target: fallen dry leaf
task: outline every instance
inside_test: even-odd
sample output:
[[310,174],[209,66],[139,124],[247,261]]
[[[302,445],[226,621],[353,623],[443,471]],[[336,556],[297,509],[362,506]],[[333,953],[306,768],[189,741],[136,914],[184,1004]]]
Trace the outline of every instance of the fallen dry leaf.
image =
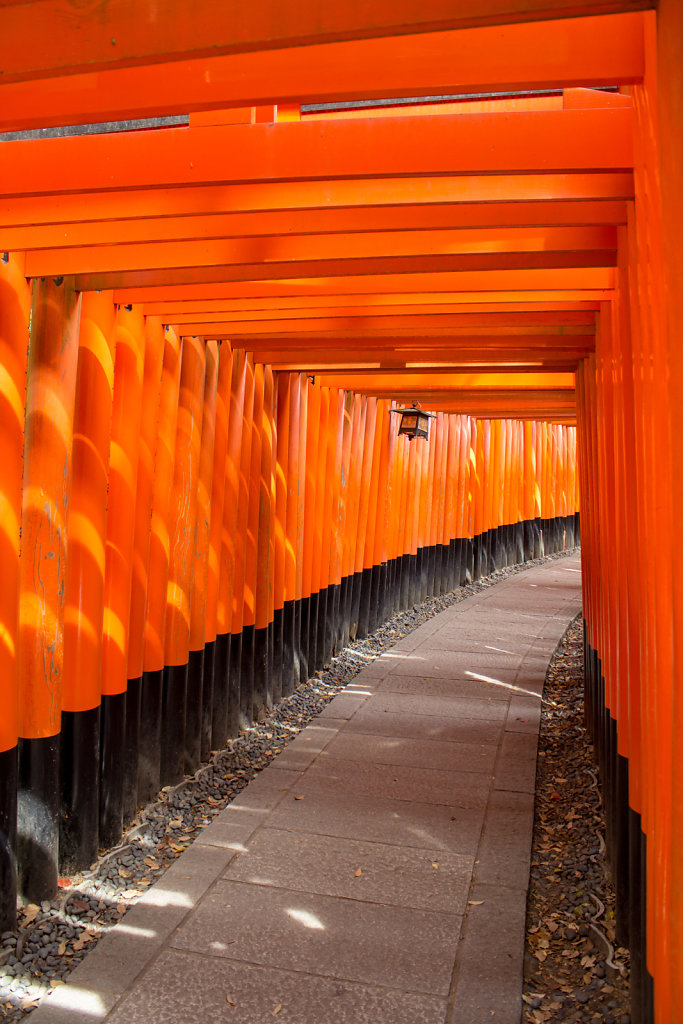
[[355,872],[355,877],[361,877],[362,873],[362,869],[360,868],[358,868]]
[[233,1007],[237,1005],[233,998],[230,994],[226,994],[226,1002]]
[[275,1015],[279,1014],[282,1008],[282,1004],[278,1003],[274,1009],[273,1008],[272,1014]]
[[120,867],[118,871],[119,876],[125,878],[131,878],[132,876],[131,871],[124,867]]
[[432,862],[432,865],[433,869],[437,870],[439,868],[439,864],[436,862]]
[[294,800],[303,800],[305,796],[301,795],[295,795],[294,798]]
[[468,901],[469,906],[477,906],[481,905],[485,903],[485,900],[482,900],[478,901]]
[[38,905],[34,904],[28,904],[24,911],[24,915],[22,919],[22,927],[25,927],[35,919],[40,909]]

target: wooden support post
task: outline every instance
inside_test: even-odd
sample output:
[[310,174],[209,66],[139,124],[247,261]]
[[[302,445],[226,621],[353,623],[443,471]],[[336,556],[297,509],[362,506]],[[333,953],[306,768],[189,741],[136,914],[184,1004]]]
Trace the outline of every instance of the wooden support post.
[[65,571],[65,608],[61,748],[60,868],[64,871],[74,871],[89,866],[97,857],[99,845],[99,788],[101,672],[103,633],[107,502],[114,375],[114,328],[116,312],[111,292],[90,293],[82,297],[74,420],[71,483],[67,518],[68,554]]
[[213,483],[219,350],[217,341],[206,341],[205,346],[205,368],[199,461],[197,484],[195,529],[194,533],[190,590],[190,623],[185,730],[185,773],[192,774],[200,767],[205,696],[210,709],[212,701],[212,688],[205,694],[205,655],[211,516],[211,500]]
[[159,426],[155,455],[145,624],[144,628],[143,671],[140,705],[140,729],[146,740],[139,752],[137,778],[138,798],[144,805],[160,790],[162,700],[166,618],[166,604],[170,551],[169,547],[171,500],[174,475],[181,360],[181,343],[174,329],[165,326],[163,338],[163,355],[158,418]]
[[[160,429],[159,417],[163,362],[165,346],[163,325],[157,316],[145,319],[145,348],[138,464],[135,505],[135,518],[128,640],[127,671],[127,753],[124,819],[133,817],[139,801],[145,803],[149,795],[137,793],[141,759],[147,761],[148,755],[146,748],[150,740],[158,732],[158,723],[149,724],[143,683],[144,665],[144,644],[149,576],[151,537],[150,524],[153,510],[155,455]],[[128,713],[134,708],[135,714]]]
[[204,342],[193,336],[183,337],[174,471],[169,524],[169,568],[165,618],[165,657],[161,743],[161,785],[175,784],[182,779],[185,765],[185,732],[188,666],[190,643],[190,606],[197,507],[197,489],[200,463],[204,386],[206,363]]
[[57,889],[59,786],[59,741],[63,669],[65,565],[66,561],[66,520],[70,478],[74,407],[77,372],[80,299],[70,279],[43,279],[34,281],[27,380],[21,540],[19,643],[19,725],[18,838],[19,890],[31,902],[51,897]]
[[0,560],[3,582],[0,594],[0,791],[0,931],[14,930],[16,921],[17,873],[16,865],[18,718],[18,667],[16,643],[19,621],[20,574],[19,551],[22,510],[22,461],[24,442],[24,419],[31,294],[23,272],[23,259],[5,253],[0,259],[0,361],[4,374],[0,390]]
[[[221,553],[227,468],[228,422],[234,355],[229,343],[225,341],[221,344],[218,355],[218,369],[213,464],[211,490],[204,658],[202,704],[202,716],[200,734],[202,761],[208,760],[212,749],[224,747],[227,732],[228,683],[227,685],[229,631],[225,622],[226,604],[221,602],[219,620],[219,598],[221,563]],[[214,720],[217,724],[216,741],[221,733],[222,741],[214,743]],[[222,650],[217,658],[218,645]]]

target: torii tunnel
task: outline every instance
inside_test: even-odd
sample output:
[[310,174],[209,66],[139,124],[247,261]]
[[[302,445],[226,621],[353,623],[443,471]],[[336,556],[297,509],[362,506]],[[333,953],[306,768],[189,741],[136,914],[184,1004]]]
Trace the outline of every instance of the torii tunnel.
[[[245,2],[2,0],[0,21],[0,931],[14,926],[17,891],[33,901],[53,895],[59,873],[89,864],[146,802],[280,699],[354,636],[363,636],[395,610],[507,565],[575,545],[580,504],[586,658],[586,715],[600,763],[622,933],[632,948],[634,1019],[670,1024],[683,1007],[683,764],[677,751],[683,729],[683,344],[683,5],[680,1],[560,0],[377,0],[363,4]],[[396,408],[417,401],[432,417],[429,441],[398,436]]]

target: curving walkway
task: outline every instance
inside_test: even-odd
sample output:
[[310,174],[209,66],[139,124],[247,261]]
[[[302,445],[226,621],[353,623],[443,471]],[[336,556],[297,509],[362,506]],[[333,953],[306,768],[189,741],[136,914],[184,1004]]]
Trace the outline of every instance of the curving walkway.
[[432,618],[369,666],[227,807],[75,971],[69,984],[56,990],[32,1016],[32,1024],[205,1024],[282,1022],[300,1024],[519,1024],[526,893],[528,884],[540,698],[548,661],[566,626],[580,610],[580,560],[576,554],[512,576]]

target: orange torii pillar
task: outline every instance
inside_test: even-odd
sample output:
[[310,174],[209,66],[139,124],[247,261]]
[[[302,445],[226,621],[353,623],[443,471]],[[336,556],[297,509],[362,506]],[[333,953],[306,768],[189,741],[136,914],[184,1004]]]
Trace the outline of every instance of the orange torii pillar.
[[254,429],[258,432],[260,461],[257,468],[258,474],[254,481],[256,492],[258,515],[256,543],[256,563],[254,617],[254,688],[252,706],[252,717],[254,721],[261,721],[273,707],[274,691],[281,690],[281,675],[279,684],[275,681],[273,615],[274,589],[274,556],[273,531],[275,514],[273,486],[273,464],[276,439],[274,433],[275,396],[273,372],[272,367],[259,365],[263,378],[262,388],[263,394],[259,419],[255,421]]
[[145,348],[144,324],[141,309],[119,307],[116,314],[115,337],[115,359],[106,537],[102,658],[102,689],[100,775],[100,842],[107,847],[115,844],[121,836],[125,810],[134,812],[137,790],[137,756],[139,729],[139,691],[133,694],[127,707],[127,662],[135,519],[135,510]]
[[62,705],[62,737],[60,851],[60,869],[71,872],[90,865],[97,857],[99,845],[99,800],[100,718],[105,569],[105,548],[114,369],[114,329],[116,310],[111,292],[90,292],[82,297],[72,453],[72,469],[67,522],[68,552],[65,574],[65,609]]
[[215,421],[214,458],[212,484],[208,563],[201,739],[201,759],[208,760],[212,749],[221,749],[225,744],[227,736],[228,681],[228,656],[230,636],[227,620],[228,603],[222,596],[221,583],[222,543],[224,525],[227,467],[228,430],[232,377],[235,355],[227,341],[222,341],[219,352]]
[[360,407],[357,444],[354,449],[357,454],[357,479],[354,484],[355,495],[354,500],[354,510],[355,534],[351,523],[351,533],[353,578],[351,598],[349,634],[353,640],[359,635],[359,621],[363,566],[363,547],[368,511],[368,495],[366,486],[371,460],[372,447],[370,439],[374,434],[374,425],[376,409],[376,399],[362,396],[360,400]]
[[298,647],[299,679],[304,682],[308,677],[308,607],[305,600],[306,595],[305,580],[305,557],[306,553],[305,532],[307,509],[307,456],[308,434],[308,406],[309,390],[303,374],[300,378],[299,407],[299,463],[298,490],[296,504],[296,578],[295,643]]
[[5,253],[0,258],[0,360],[4,373],[0,388],[0,561],[4,583],[0,595],[0,930],[13,930],[16,923],[16,902],[17,888],[16,855],[18,720],[18,681],[16,641],[19,618],[21,491],[26,371],[31,295],[23,271],[23,259]]
[[19,631],[19,754],[17,840],[20,892],[31,902],[51,897],[57,889],[58,865],[59,764],[63,662],[67,499],[70,479],[73,421],[77,370],[80,299],[70,278],[34,280],[28,360],[21,535]]
[[[139,767],[141,760],[146,757],[146,749],[158,725],[149,723],[143,713],[146,706],[143,700],[144,682],[144,647],[149,576],[151,539],[150,523],[152,518],[155,469],[154,465],[160,426],[159,421],[163,360],[165,347],[163,326],[157,317],[145,318],[145,351],[135,508],[135,518],[129,624],[126,704],[128,724],[138,728],[140,741],[135,747],[130,743],[127,748],[132,755],[126,767],[127,778],[124,820],[134,817],[139,800],[146,803],[147,796],[139,797],[138,789]],[[85,293],[84,304],[90,293]]]
[[[371,436],[372,443],[370,469],[368,476],[364,476],[364,487],[368,490],[367,502],[367,522],[364,540],[363,569],[363,577],[361,583],[358,636],[363,637],[373,630],[376,615],[372,605],[373,595],[373,577],[377,577],[374,571],[375,543],[377,528],[379,483],[382,448],[385,436],[385,421],[388,417],[386,412],[388,403],[384,400],[377,400],[374,430]],[[375,581],[375,598],[378,590]]]
[[276,420],[276,441],[274,457],[275,501],[273,532],[274,554],[273,573],[273,662],[278,674],[277,685],[281,697],[292,677],[294,645],[294,615],[287,615],[287,628],[285,637],[285,577],[287,557],[287,527],[288,467],[291,437],[290,418],[291,391],[295,374],[279,373],[277,379]]
[[140,707],[140,729],[146,740],[140,751],[137,776],[138,796],[141,804],[151,800],[161,787],[161,728],[167,592],[169,563],[169,522],[174,473],[181,356],[181,342],[174,329],[166,326],[163,338],[163,354],[156,447],[150,527],[150,541],[144,633],[143,668]]
[[356,437],[360,406],[358,396],[345,391],[343,416],[344,418],[341,468],[340,511],[340,573],[341,577],[340,608],[340,620],[337,641],[338,650],[348,644],[350,637],[351,603],[353,580],[353,571],[350,538],[350,528],[352,524],[355,535],[356,522],[353,511],[354,483],[353,448]]
[[236,709],[238,728],[248,728],[252,720],[253,691],[254,618],[255,614],[254,599],[256,563],[256,540],[258,525],[258,481],[260,474],[260,450],[254,424],[258,421],[263,398],[262,373],[260,373],[260,397],[256,386],[257,368],[249,358],[246,367],[246,380],[240,460],[240,471],[238,513],[235,553],[235,581],[233,603],[233,622],[241,636],[239,678],[240,684],[238,705]]
[[209,722],[213,686],[211,677],[207,677],[204,671],[211,521],[211,500],[213,479],[219,349],[217,341],[207,341],[205,347],[205,369],[201,437],[197,486],[195,526],[193,548],[193,564],[190,589],[190,635],[188,665],[185,734],[185,772],[192,775],[199,766],[201,758],[204,703],[208,704]]
[[205,344],[195,336],[185,336],[182,343],[181,373],[176,435],[175,461],[169,520],[169,567],[165,614],[165,659],[162,708],[161,749],[161,785],[177,783],[183,777],[185,757],[185,728],[190,632],[190,608],[197,501],[197,491],[201,445],[205,365]]
[[217,749],[225,745],[225,736],[237,736],[239,732],[244,575],[244,540],[247,518],[248,481],[241,478],[250,460],[250,422],[247,418],[253,407],[253,366],[243,350],[235,350],[233,361],[228,420],[228,443],[225,467],[225,487],[218,604],[217,635],[214,672],[214,687],[226,685],[225,718],[222,699],[216,702],[212,725],[212,746]]
[[309,672],[314,672],[323,662],[325,619],[327,594],[322,581],[323,545],[325,530],[325,502],[327,490],[331,483],[327,475],[328,463],[327,437],[330,417],[330,389],[321,386],[318,429],[313,445],[309,446],[308,459],[313,462],[315,477],[315,509],[313,525],[311,612],[309,626]]

